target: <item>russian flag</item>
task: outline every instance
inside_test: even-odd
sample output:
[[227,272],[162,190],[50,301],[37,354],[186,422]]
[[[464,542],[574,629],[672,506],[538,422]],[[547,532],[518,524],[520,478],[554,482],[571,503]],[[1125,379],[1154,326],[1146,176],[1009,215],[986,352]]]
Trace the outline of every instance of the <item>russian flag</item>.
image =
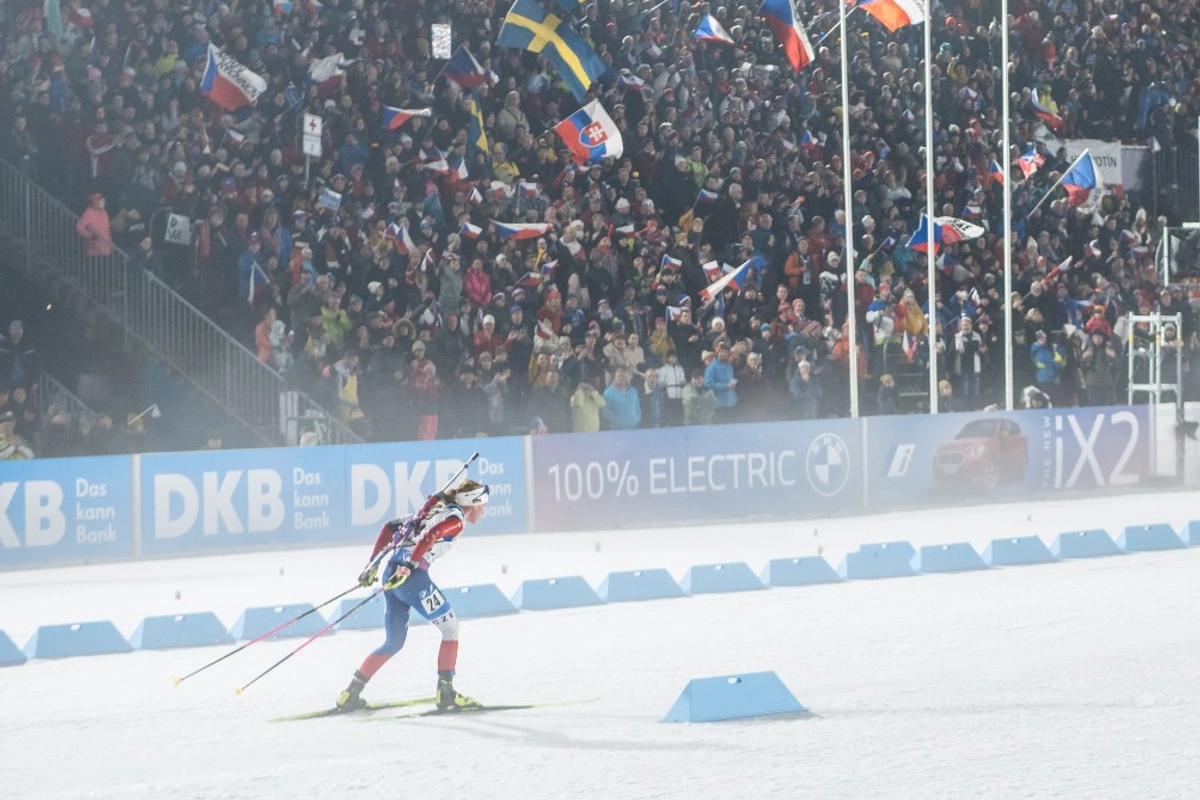
[[466,221],[461,227],[459,231],[460,235],[472,238],[477,238],[482,235],[483,229]]
[[1085,149],[1076,160],[1061,180],[1061,185],[1066,189],[1069,197],[1068,201],[1070,206],[1079,206],[1087,201],[1091,193],[1098,185],[1096,168],[1089,150]]
[[597,98],[556,125],[554,129],[571,152],[576,163],[598,162],[607,157],[620,157],[623,152],[623,138],[615,123]]
[[989,169],[989,174],[992,179],[999,183],[1003,184],[1005,176],[1003,170],[996,160],[993,159],[990,164]]
[[1020,156],[1018,162],[1019,167],[1023,174],[1025,179],[1029,179],[1045,162],[1045,157],[1035,151],[1031,151]]
[[404,109],[387,106],[383,106],[382,121],[383,128],[386,130],[395,130],[402,126],[405,122],[414,117],[425,117],[427,118],[432,116],[432,110],[428,108],[424,109]]
[[1044,102],[1040,100],[1037,90],[1031,91],[1031,104],[1035,114],[1049,125],[1051,129],[1056,130],[1062,125],[1063,121],[1057,112],[1057,108],[1052,99],[1048,99]]
[[728,288],[739,290],[743,285],[752,261],[748,260],[735,270],[728,273],[700,291],[700,297],[706,303],[710,303]]
[[794,0],[765,0],[757,14],[766,20],[780,41],[787,56],[795,71],[800,71],[816,57],[806,32],[799,20]]
[[553,226],[548,223],[504,223],[492,219],[492,224],[498,234],[504,238],[518,240],[538,238],[551,231]]
[[736,43],[718,20],[710,14],[707,14],[702,21],[694,33],[693,38],[697,40],[721,42],[732,45]]
[[925,0],[864,0],[859,5],[862,9],[872,15],[892,33],[905,26],[919,24],[926,20]]
[[234,110],[254,103],[267,87],[265,79],[250,70],[210,42],[208,50],[208,57],[200,86],[201,93],[226,110]]

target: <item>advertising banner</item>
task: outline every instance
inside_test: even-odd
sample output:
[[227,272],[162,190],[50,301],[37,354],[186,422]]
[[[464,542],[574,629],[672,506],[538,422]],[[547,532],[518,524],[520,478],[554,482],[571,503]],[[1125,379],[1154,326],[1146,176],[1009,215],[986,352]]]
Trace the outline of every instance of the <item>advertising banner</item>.
[[523,449],[519,437],[472,442],[411,442],[333,447],[222,451],[146,455],[141,458],[142,555],[149,557],[293,546],[370,543],[385,521],[413,512],[457,470],[476,446],[482,453],[468,474],[491,485],[492,497],[487,516],[472,533],[524,533],[527,519],[523,475]]
[[1147,406],[1107,407],[905,416],[901,425],[896,417],[867,418],[868,461],[867,487],[868,507],[928,506],[986,497],[1007,500],[1078,490],[1099,490],[1135,486],[1152,474],[1152,433]]
[[131,480],[130,458],[125,456],[0,462],[0,570],[9,569],[127,559],[133,555]]
[[801,517],[819,512],[861,507],[860,424],[850,420],[815,421],[674,428],[588,434],[538,436],[532,437],[532,469],[536,526],[539,531],[588,530],[768,517]]

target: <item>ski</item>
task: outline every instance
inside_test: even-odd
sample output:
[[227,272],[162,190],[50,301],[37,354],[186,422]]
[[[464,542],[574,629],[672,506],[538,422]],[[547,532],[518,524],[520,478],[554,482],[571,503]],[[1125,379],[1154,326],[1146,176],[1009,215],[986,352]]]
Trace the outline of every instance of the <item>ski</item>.
[[270,722],[286,722],[337,716],[360,716],[383,710],[431,704],[437,702],[434,696],[420,698],[374,703],[369,703],[366,707],[352,711],[344,711],[334,708],[271,719]]
[[505,711],[526,710],[577,705],[594,702],[594,700],[570,701],[540,703],[485,705],[481,704],[464,708],[441,709],[437,708],[410,713],[405,713],[385,719],[402,719],[437,716],[448,717]]

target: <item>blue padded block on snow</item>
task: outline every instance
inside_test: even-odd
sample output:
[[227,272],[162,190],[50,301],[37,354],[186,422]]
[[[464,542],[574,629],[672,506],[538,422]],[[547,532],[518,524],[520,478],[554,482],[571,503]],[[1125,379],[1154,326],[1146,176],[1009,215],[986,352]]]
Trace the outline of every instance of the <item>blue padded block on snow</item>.
[[602,600],[580,575],[556,578],[528,580],[523,581],[512,599],[514,606],[523,610],[537,610],[598,605],[603,604]]
[[812,585],[839,582],[843,580],[822,556],[779,558],[770,560],[759,576],[763,583],[772,587]]
[[25,646],[24,653],[29,658],[57,658],[131,652],[133,648],[112,622],[105,620],[93,622],[40,626]]
[[[377,594],[348,617],[336,625],[336,630],[370,630],[384,627],[384,616],[385,602],[382,594]],[[333,619],[337,619],[349,612],[366,598],[360,596],[342,599],[333,614]],[[419,615],[412,614],[413,619]]]
[[955,572],[987,569],[987,565],[971,545],[964,542],[937,545],[922,546],[911,562],[912,567],[919,572],[927,573],[942,572]]
[[210,611],[196,613],[147,617],[139,625],[129,640],[133,649],[161,649],[230,644],[234,641],[216,615]]
[[692,594],[720,593],[753,590],[760,590],[766,588],[746,563],[742,562],[692,566],[685,574],[680,582],[683,591]]
[[1182,539],[1177,535],[1172,527],[1165,523],[1157,523],[1147,525],[1127,526],[1118,538],[1117,545],[1128,552],[1182,549],[1186,547]]
[[990,542],[983,554],[983,560],[989,565],[995,567],[1050,563],[1059,560],[1039,537],[1034,536],[995,539]]
[[807,711],[773,671],[695,679],[691,680],[661,722],[710,722],[778,714],[797,713]]
[[598,588],[598,595],[606,602],[618,602],[685,597],[687,594],[665,568],[657,568],[645,570],[619,571],[609,573]]
[[453,587],[442,590],[446,598],[451,604],[457,616],[461,618],[475,618],[518,613],[518,609],[502,592],[496,584],[482,584],[459,587]]
[[858,551],[849,553],[844,558],[838,569],[838,574],[843,578],[849,580],[913,576],[918,574],[913,568],[911,562],[916,552],[912,545],[907,541],[861,545]]
[[1112,539],[1104,529],[1090,529],[1089,530],[1060,533],[1055,539],[1051,546],[1052,553],[1060,558],[1082,558],[1118,555],[1124,553]]
[[1190,546],[1200,546],[1200,520],[1191,520],[1184,530],[1184,541]]
[[0,631],[0,667],[21,665],[27,661],[27,657],[3,631]]
[[[251,640],[263,635],[287,621],[313,609],[312,603],[246,608],[230,630],[230,635],[238,640]],[[268,639],[307,637],[315,635],[328,623],[319,613],[313,613],[271,635]]]

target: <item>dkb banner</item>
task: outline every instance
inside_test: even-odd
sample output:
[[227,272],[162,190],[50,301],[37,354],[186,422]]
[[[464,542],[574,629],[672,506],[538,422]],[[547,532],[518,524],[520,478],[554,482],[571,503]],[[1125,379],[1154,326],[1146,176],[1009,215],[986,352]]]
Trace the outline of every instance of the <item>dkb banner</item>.
[[1009,500],[1074,490],[1099,490],[1137,485],[1152,474],[1152,432],[1147,406],[1107,407],[905,416],[901,425],[896,417],[867,418],[868,462],[867,490],[869,508],[898,506],[930,506],[983,497]]
[[131,510],[130,458],[126,456],[0,462],[0,570],[94,561],[129,559],[133,553]]
[[532,437],[532,468],[536,526],[539,531],[580,530],[721,521],[762,517],[798,517],[826,511],[855,509],[861,507],[860,423],[849,420],[816,421],[674,428],[588,434],[569,434]]

